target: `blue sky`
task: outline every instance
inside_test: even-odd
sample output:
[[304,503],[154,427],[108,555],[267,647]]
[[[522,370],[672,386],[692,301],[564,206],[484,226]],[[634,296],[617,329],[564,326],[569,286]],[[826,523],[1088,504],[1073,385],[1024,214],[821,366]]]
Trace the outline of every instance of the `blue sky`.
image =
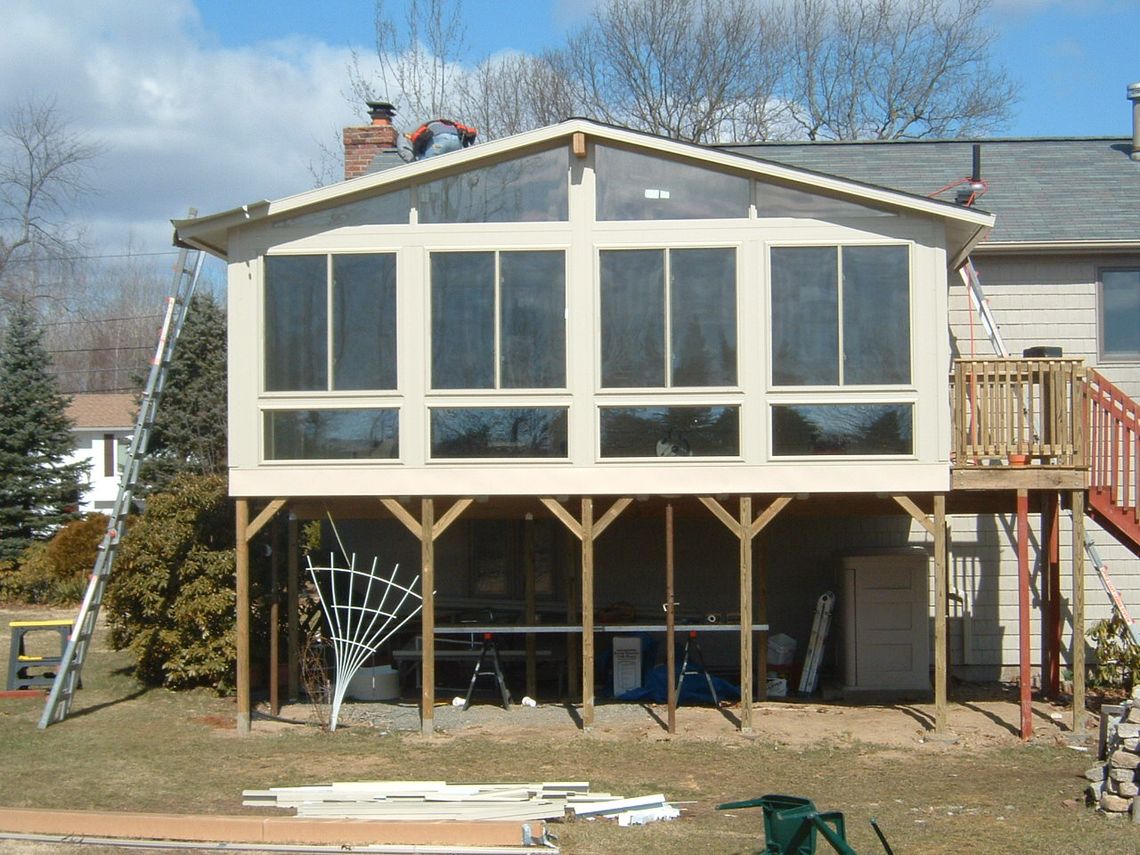
[[[373,0],[50,0],[4,0],[4,26],[0,31],[0,117],[22,98],[53,99],[73,128],[104,147],[90,178],[93,192],[79,212],[93,244],[106,250],[162,251],[170,247],[169,220],[194,207],[205,213],[306,190],[315,184],[311,168],[324,148],[338,148],[340,127],[360,122],[363,112],[345,98],[351,49],[373,56]],[[992,23],[998,36],[998,55],[1021,86],[1022,98],[1006,135],[1128,136],[1132,130],[1126,84],[1140,80],[1140,0],[994,0]],[[589,12],[591,0],[467,0],[469,61],[503,50],[535,51],[556,43]]]

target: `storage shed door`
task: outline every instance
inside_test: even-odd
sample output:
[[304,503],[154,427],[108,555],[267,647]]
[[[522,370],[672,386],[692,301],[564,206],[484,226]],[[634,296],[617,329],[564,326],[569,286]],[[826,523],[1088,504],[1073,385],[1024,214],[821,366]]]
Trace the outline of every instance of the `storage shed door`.
[[845,684],[854,689],[905,690],[926,690],[930,689],[929,666],[929,620],[927,558],[924,554],[889,554],[844,558],[844,596]]

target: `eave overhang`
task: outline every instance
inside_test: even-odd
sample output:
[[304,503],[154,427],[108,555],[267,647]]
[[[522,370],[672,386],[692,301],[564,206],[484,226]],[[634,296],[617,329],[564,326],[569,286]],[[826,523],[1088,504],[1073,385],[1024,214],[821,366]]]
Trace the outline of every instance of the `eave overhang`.
[[230,230],[361,197],[390,186],[412,183],[422,178],[453,173],[524,149],[545,147],[581,132],[589,138],[709,165],[848,200],[938,218],[946,223],[948,257],[957,267],[994,226],[995,216],[986,212],[818,172],[612,126],[585,119],[575,118],[547,127],[473,146],[444,156],[419,161],[372,173],[273,201],[264,200],[202,217],[173,220],[175,244],[203,250],[227,261]]

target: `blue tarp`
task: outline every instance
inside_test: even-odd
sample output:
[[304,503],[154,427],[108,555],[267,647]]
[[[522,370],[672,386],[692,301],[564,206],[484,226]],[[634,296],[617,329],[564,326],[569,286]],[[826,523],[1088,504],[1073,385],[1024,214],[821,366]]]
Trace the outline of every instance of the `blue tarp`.
[[[648,674],[642,687],[622,694],[616,699],[624,701],[649,701],[657,703],[667,703],[667,671],[665,665],[657,665]],[[700,674],[691,674],[686,676],[682,684],[678,704],[711,704],[712,700],[706,679]],[[738,700],[740,696],[739,687],[722,679],[711,676],[719,700]],[[678,665],[678,682],[680,677]]]

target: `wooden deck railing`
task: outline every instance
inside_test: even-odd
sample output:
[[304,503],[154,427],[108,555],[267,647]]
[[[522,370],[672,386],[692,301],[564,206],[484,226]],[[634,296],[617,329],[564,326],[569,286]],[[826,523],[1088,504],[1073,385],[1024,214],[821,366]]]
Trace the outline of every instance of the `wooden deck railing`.
[[1028,464],[1072,468],[1087,467],[1087,446],[1085,433],[1086,369],[1079,358],[1009,359],[959,359],[954,362],[953,390],[953,459],[956,466],[983,465],[1011,466]]
[[1103,500],[1105,514],[1117,512],[1132,521],[1133,531],[1137,531],[1140,524],[1140,405],[1098,373],[1089,371],[1089,391],[1090,401],[1089,431],[1092,449],[1089,480],[1090,500],[1094,505]]

